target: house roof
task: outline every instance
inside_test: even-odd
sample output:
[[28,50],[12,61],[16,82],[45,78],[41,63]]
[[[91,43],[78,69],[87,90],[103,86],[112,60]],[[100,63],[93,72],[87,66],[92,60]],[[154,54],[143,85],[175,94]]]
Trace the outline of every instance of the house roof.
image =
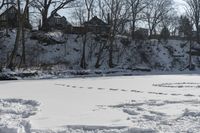
[[65,16],[62,16],[57,13],[55,13],[55,14],[48,17],[48,19],[52,18],[61,19],[65,19],[66,26],[67,25],[73,25],[69,22],[68,22]]
[[107,25],[107,23],[100,19],[96,16],[95,15],[92,19],[87,22],[84,23],[84,25]]
[[144,28],[140,28],[136,30],[140,31],[148,31],[150,29]]
[[4,8],[0,10],[0,16],[1,16],[7,12],[8,11],[12,9],[13,7],[16,11],[18,9],[13,5],[11,6],[7,9],[8,8]]
[[56,14],[49,16],[51,17],[58,18],[62,18],[62,16],[57,13],[54,13]]

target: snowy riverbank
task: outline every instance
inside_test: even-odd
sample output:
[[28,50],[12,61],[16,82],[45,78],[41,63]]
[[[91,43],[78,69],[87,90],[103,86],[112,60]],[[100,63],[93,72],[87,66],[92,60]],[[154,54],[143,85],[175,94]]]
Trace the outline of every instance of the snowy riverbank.
[[193,70],[191,71],[187,69],[182,71],[181,70],[165,71],[152,70],[149,68],[143,68],[123,69],[119,69],[113,68],[115,69],[105,69],[83,70],[62,70],[52,69],[48,70],[32,69],[19,69],[12,71],[8,69],[3,69],[2,73],[1,71],[0,74],[0,81],[7,80],[31,80],[50,79],[54,79],[73,78],[79,78],[106,77],[124,76],[151,75],[196,75],[200,74],[200,72],[197,68],[197,70]]

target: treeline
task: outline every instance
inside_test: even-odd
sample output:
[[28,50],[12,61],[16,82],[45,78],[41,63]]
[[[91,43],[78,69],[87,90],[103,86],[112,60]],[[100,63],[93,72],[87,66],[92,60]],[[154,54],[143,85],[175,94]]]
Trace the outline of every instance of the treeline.
[[[182,32],[187,39],[191,41],[193,28],[196,30],[195,40],[199,43],[199,36],[200,28],[199,24],[200,14],[200,0],[185,0],[186,4],[186,12],[185,16],[179,17],[173,0],[0,0],[0,11],[10,6],[14,5],[18,9],[17,11],[18,25],[16,33],[16,37],[14,47],[10,55],[9,56],[9,60],[7,64],[7,68],[14,68],[17,66],[22,66],[26,64],[25,48],[26,38],[25,40],[26,33],[25,26],[26,22],[26,18],[30,16],[37,16],[38,20],[41,26],[41,30],[46,31],[48,30],[48,17],[54,15],[60,11],[66,12],[70,13],[71,18],[73,22],[80,25],[87,21],[89,21],[93,16],[97,16],[104,21],[109,23],[110,26],[106,43],[109,53],[109,61],[108,63],[111,68],[115,66],[113,62],[113,54],[114,40],[117,35],[125,35],[130,34],[132,40],[136,40],[136,31],[138,27],[148,28],[149,34],[149,38],[150,38],[158,34],[164,39],[166,39],[171,35],[175,36],[178,32]],[[80,66],[86,70],[87,67],[85,56],[87,41],[87,33],[83,37],[82,55],[80,61]],[[22,47],[21,51],[21,61],[16,64],[15,60],[20,47]]]

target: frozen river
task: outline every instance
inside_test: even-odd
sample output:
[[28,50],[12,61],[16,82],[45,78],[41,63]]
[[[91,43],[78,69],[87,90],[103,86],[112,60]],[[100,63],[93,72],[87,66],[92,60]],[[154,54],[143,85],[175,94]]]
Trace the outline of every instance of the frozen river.
[[39,133],[81,132],[93,133],[114,132],[118,133],[147,132],[200,132],[200,76],[194,75],[164,75],[160,76],[136,76],[114,77],[90,78],[83,78],[62,79],[52,80],[32,80],[0,82],[0,133],[20,133],[24,132]]

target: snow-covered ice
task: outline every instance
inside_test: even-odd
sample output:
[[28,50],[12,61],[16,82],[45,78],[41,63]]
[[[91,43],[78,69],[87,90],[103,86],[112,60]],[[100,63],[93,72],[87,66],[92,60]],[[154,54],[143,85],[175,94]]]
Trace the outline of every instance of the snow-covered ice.
[[43,80],[6,81],[0,82],[0,131],[4,133],[20,133],[24,132],[31,133],[75,133],[79,132],[94,133],[137,133],[172,132],[193,132],[195,133],[200,131],[200,77],[197,75],[158,75],[154,76],[151,75],[147,76],[129,76],[85,78],[78,78]]

